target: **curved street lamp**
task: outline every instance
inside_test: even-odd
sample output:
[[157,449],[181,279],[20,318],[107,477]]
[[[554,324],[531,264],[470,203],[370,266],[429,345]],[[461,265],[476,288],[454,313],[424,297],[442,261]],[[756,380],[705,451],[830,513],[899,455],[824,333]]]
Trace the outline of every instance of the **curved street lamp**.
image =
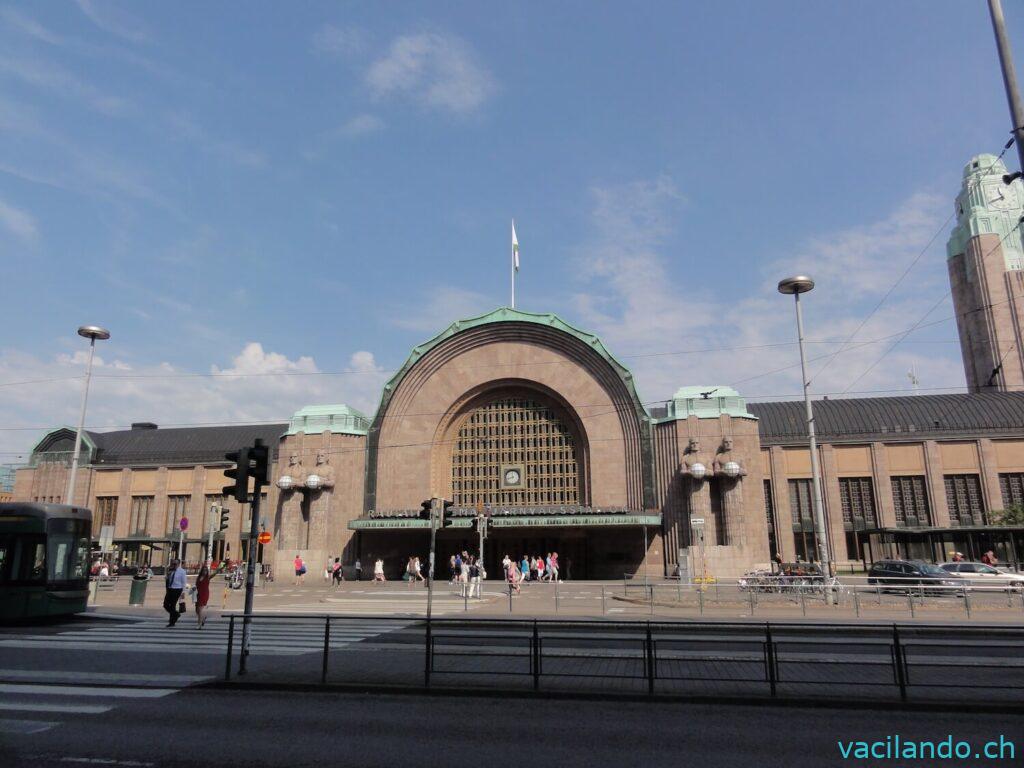
[[95,344],[97,340],[106,340],[110,338],[110,332],[104,328],[94,325],[85,325],[78,328],[77,335],[90,339],[90,349],[84,385],[79,424],[76,433],[75,443],[73,452],[71,469],[69,475],[67,489],[65,496],[65,503],[74,504],[74,496],[76,476],[79,463],[79,456],[81,440],[84,426],[89,387],[94,356]]
[[[813,507],[816,535],[817,558],[827,567],[827,576],[831,577],[834,572],[834,564],[830,555],[823,511],[823,504],[815,427],[811,400],[809,394],[809,383],[807,374],[800,295],[811,291],[815,286],[814,280],[806,275],[797,275],[781,280],[778,284],[778,290],[781,294],[794,296],[803,387],[812,473],[813,499]],[[826,600],[831,603],[831,592],[826,589]]]

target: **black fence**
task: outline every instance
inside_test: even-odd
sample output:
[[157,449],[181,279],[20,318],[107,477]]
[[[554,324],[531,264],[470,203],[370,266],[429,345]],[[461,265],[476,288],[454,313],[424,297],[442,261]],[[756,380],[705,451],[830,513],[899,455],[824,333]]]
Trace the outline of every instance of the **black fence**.
[[[324,615],[250,615],[254,636],[275,637],[273,648],[257,641],[255,650],[271,655],[288,650],[285,626],[302,627],[303,646],[286,666],[279,661],[252,670],[239,645],[244,615],[230,614],[224,680],[231,680],[235,663],[247,681],[280,683],[309,682],[368,685],[376,683],[421,688],[480,688],[490,690],[574,691],[679,696],[741,696],[745,698],[801,698],[835,696],[853,699],[938,700],[954,704],[999,702],[1020,708],[1024,677],[1024,626],[762,623],[501,619],[406,618]],[[371,622],[381,633],[353,641],[354,628]]]

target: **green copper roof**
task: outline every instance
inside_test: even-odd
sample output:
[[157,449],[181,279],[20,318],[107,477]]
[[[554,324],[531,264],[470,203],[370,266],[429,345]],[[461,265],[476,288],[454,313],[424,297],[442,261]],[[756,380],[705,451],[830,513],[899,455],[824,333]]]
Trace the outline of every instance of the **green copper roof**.
[[362,413],[344,404],[335,405],[316,405],[306,406],[297,411],[289,421],[289,425],[285,435],[293,435],[301,432],[309,434],[321,433],[327,431],[337,434],[366,435],[370,426],[370,420]]
[[718,418],[724,414],[740,418],[757,419],[748,411],[745,401],[734,388],[722,385],[710,385],[706,386],[689,386],[681,387],[667,404],[666,415],[657,419],[660,422],[684,419],[692,415],[702,418]]
[[[1024,183],[1019,178],[1008,185],[1003,183],[1002,176],[1008,172],[1005,165],[996,155],[982,154],[972,158],[964,168],[962,189],[956,199],[957,224],[952,232],[947,245],[947,256],[951,258],[965,252],[967,241],[973,237],[983,234],[994,234],[1002,238],[1002,249],[1008,271],[1024,269],[1024,252],[1019,225],[1019,220],[1024,210]],[[969,272],[968,279],[974,279]]]
[[[505,307],[501,307],[478,317],[457,321],[429,340],[415,347],[406,362],[385,386],[378,412],[385,407],[400,382],[416,362],[441,343],[460,332],[482,326],[506,322],[523,322],[555,328],[575,337],[593,349],[613,367],[626,385],[635,402],[641,402],[636,390],[632,373],[608,351],[598,336],[580,330],[570,325],[553,313],[532,313]],[[647,417],[646,410],[641,416]]]

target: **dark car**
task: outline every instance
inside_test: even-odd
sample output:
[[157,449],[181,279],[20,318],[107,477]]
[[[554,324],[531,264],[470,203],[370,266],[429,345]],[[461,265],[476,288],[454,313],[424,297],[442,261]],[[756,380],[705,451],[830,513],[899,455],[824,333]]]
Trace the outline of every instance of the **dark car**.
[[881,560],[873,563],[868,574],[868,584],[895,587],[939,587],[938,592],[953,592],[950,587],[963,587],[964,581],[959,575],[950,573],[935,565],[919,560]]

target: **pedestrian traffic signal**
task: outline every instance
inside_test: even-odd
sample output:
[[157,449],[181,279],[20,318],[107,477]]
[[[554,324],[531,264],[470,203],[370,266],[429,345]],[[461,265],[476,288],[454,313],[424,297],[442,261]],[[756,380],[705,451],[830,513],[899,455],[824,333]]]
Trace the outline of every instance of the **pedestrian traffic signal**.
[[242,448],[241,450],[225,453],[225,459],[234,463],[235,467],[224,470],[224,475],[228,478],[234,480],[234,484],[223,487],[222,491],[225,496],[231,497],[241,503],[249,502],[248,483],[250,472],[250,448]]
[[222,531],[226,530],[229,526],[229,510],[224,507],[220,507],[220,530]]
[[253,448],[249,449],[249,457],[252,463],[250,471],[250,476],[254,479],[256,484],[261,485],[269,484],[270,480],[269,465],[269,448],[263,444],[262,439],[257,439],[254,444]]
[[430,520],[432,511],[432,499],[426,499],[421,504],[421,509],[418,514],[418,519]]
[[440,527],[448,527],[454,524],[454,520],[450,513],[450,509],[455,505],[453,500],[440,499],[441,503],[441,523]]

